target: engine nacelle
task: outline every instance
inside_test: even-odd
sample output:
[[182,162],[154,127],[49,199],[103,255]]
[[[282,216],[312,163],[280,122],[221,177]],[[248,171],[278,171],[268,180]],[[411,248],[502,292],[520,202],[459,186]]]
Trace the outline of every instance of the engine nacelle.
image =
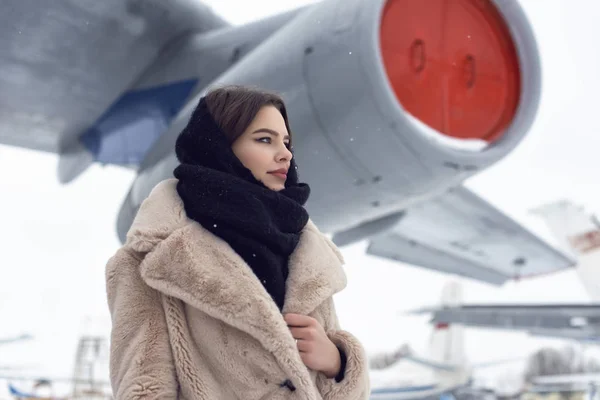
[[[308,206],[312,219],[325,231],[334,232],[394,214],[422,199],[453,186],[504,157],[525,137],[536,114],[540,96],[541,72],[537,46],[530,25],[516,0],[325,0],[306,9],[219,77],[214,84],[247,84],[278,91],[284,95],[294,136],[294,146],[302,180],[309,182],[313,190]],[[138,206],[156,183],[170,176],[176,161],[173,154],[144,170],[134,184],[119,217],[119,231],[122,239]],[[194,98],[178,115],[167,136],[171,139],[183,128],[198,100]]]
[[[220,77],[216,83],[236,83],[256,85],[282,92],[287,101],[302,178],[312,183],[317,181],[316,196],[326,192],[332,207],[319,207],[318,214],[337,213],[347,219],[346,211],[357,210],[355,200],[374,206],[372,218],[397,210],[398,202],[452,186],[504,157],[525,137],[535,116],[539,102],[541,81],[540,63],[534,35],[520,5],[514,0],[327,0],[308,9]],[[314,177],[331,176],[326,183]],[[344,194],[343,198],[335,198],[336,193]]]

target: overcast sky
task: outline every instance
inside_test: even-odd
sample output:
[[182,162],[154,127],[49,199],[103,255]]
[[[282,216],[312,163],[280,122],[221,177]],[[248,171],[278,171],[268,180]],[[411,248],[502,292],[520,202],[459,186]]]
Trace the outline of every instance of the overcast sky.
[[[0,146],[0,240],[2,244],[0,291],[0,337],[25,332],[36,334],[36,341],[0,348],[0,365],[11,363],[34,365],[55,375],[72,374],[75,347],[80,334],[94,329],[106,335],[110,329],[104,289],[104,269],[106,261],[119,246],[114,231],[116,214],[134,176],[133,172],[111,167],[92,166],[80,179],[68,186],[60,186],[56,179],[56,156]],[[600,211],[599,170],[600,131],[598,127],[600,52],[600,4],[594,0],[524,0],[523,4],[538,36],[543,66],[543,93],[540,111],[531,133],[515,152],[492,168],[467,182],[469,187],[503,210],[544,234],[542,225],[526,213],[531,207],[560,198],[569,198],[594,211]],[[399,312],[436,302],[447,276],[363,255],[364,243],[343,250],[347,262],[348,288],[335,298],[342,324],[361,339],[369,351],[389,350],[407,341],[420,351],[426,351],[429,328],[424,318],[400,317]],[[500,289],[462,279],[466,300],[470,302],[574,302],[588,300],[574,272],[565,273],[507,285]],[[546,344],[561,345],[561,341],[533,339],[518,333],[471,330],[467,333],[467,349],[470,359],[477,362],[520,355]],[[239,24],[310,2],[213,0],[215,10],[233,22]]]

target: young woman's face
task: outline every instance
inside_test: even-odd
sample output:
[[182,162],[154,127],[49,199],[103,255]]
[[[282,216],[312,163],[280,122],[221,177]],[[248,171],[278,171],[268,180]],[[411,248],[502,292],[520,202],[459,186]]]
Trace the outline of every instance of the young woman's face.
[[271,190],[279,191],[285,188],[285,183],[292,158],[292,154],[289,149],[290,139],[283,117],[278,109],[273,106],[264,106],[257,114],[253,121],[244,132],[232,145],[232,150],[245,167],[249,169],[255,178]]

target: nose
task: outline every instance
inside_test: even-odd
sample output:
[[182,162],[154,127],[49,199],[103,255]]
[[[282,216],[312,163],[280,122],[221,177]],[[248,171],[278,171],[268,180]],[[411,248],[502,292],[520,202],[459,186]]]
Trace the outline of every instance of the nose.
[[292,153],[285,144],[282,144],[280,149],[277,155],[277,160],[280,161],[289,161],[293,158],[293,154]]

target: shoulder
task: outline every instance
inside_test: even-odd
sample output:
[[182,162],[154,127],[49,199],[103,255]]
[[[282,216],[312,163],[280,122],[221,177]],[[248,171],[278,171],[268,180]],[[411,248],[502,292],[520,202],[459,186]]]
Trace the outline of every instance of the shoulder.
[[177,192],[177,179],[168,179],[158,183],[141,205],[127,234],[127,240],[124,247],[129,248],[137,252],[145,253],[150,251],[160,242],[165,239],[175,231],[191,222],[186,215],[183,203]]
[[342,264],[345,264],[344,258],[340,250],[330,238],[325,234],[320,231],[313,221],[309,219],[303,231],[303,235],[307,233],[317,235],[322,242],[332,251]]

